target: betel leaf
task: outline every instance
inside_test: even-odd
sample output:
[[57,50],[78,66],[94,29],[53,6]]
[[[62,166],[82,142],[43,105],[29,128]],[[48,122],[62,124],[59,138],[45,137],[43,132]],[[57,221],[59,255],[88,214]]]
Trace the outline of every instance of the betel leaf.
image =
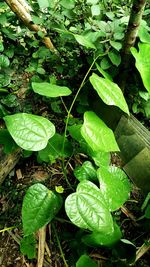
[[141,24],[139,31],[138,30],[138,35],[140,39],[141,42],[150,44],[150,35],[147,29],[142,25]]
[[128,179],[126,174],[119,168],[112,166],[110,166],[109,169],[104,167],[99,168],[97,172],[98,177],[100,184],[100,188],[105,200],[107,203],[110,211],[114,211],[119,208],[120,208],[129,197],[129,195],[131,188],[130,183]]
[[115,139],[114,135],[112,131],[95,113],[91,111],[88,111],[84,113],[84,122],[81,129],[81,133],[84,138],[90,147],[95,151],[102,151],[106,152],[115,151],[119,151],[119,149]]
[[126,102],[122,92],[118,85],[106,78],[99,77],[97,74],[93,73],[91,77],[90,76],[90,81],[93,87],[97,92],[101,99],[108,105],[113,105],[117,106],[122,110],[128,114],[129,114],[129,110]]
[[7,56],[3,55],[1,55],[0,58],[0,69],[3,68],[7,68],[9,66],[10,62]]
[[46,147],[48,141],[55,133],[55,126],[48,120],[47,119],[40,116],[30,114],[22,113],[17,113],[19,114],[5,116],[4,119],[5,122],[8,130],[12,137],[15,141],[17,145],[26,150],[33,151],[38,151]]
[[112,217],[108,209],[107,204],[104,199],[99,188],[96,185],[89,181],[83,181],[78,184],[76,193],[74,193],[68,196],[65,202],[65,209],[68,216],[73,223],[77,226],[81,228],[86,229],[93,231],[105,233],[108,233],[113,232],[113,222]]
[[53,192],[43,185],[39,183],[32,185],[27,191],[23,201],[22,211],[22,215],[23,227],[24,235],[26,236],[30,235],[48,223],[53,219],[58,212],[61,207],[62,203],[62,201],[61,197]]
[[67,96],[71,94],[71,90],[67,87],[63,86],[60,86],[53,84],[45,82],[38,83],[36,82],[32,82],[32,87],[34,92],[47,97],[52,97]]
[[84,243],[89,246],[102,246],[111,247],[115,244],[121,239],[122,235],[121,231],[119,227],[115,222],[114,225],[114,231],[111,233],[105,233],[105,236],[103,233],[95,232],[92,233],[84,236],[82,238],[83,243]]
[[94,167],[90,161],[86,161],[81,165],[83,166],[77,166],[74,170],[74,174],[75,176],[80,182],[84,180],[97,181],[97,173]]
[[27,255],[28,259],[31,259],[36,258],[36,239],[34,235],[28,235],[30,236],[23,237],[23,238],[20,243],[20,250],[22,254]]
[[86,267],[84,266],[89,267],[98,267],[98,265],[87,255],[82,255],[78,260],[76,263],[76,267]]
[[73,34],[74,37],[79,44],[86,47],[87,48],[96,49],[95,45],[84,36],[76,34]]
[[139,43],[139,51],[135,50],[137,49],[133,47],[131,48],[131,52],[134,57],[136,61],[136,67],[140,73],[143,83],[148,92],[150,93],[150,78],[149,80],[150,74],[150,44],[145,44]]

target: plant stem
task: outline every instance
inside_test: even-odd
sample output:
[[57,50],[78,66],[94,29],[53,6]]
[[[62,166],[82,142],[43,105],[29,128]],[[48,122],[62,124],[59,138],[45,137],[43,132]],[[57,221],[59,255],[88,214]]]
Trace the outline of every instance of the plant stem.
[[[97,56],[93,61],[87,72],[84,77],[76,94],[72,102],[68,111],[67,117],[66,120],[65,128],[64,132],[64,136],[62,148],[62,151],[64,151],[65,141],[65,139],[67,135],[67,131],[69,120],[71,113],[72,109],[79,94],[84,85],[89,74],[97,59],[101,56],[104,56],[101,54]],[[64,158],[63,156],[62,161],[62,166],[64,174],[66,181],[69,186],[69,187],[73,189],[69,181],[68,180],[66,172],[66,168]]]
[[52,227],[57,241],[60,252],[62,258],[64,263],[64,267],[69,267],[67,263],[63,252],[59,238],[55,227],[53,223],[52,226]]

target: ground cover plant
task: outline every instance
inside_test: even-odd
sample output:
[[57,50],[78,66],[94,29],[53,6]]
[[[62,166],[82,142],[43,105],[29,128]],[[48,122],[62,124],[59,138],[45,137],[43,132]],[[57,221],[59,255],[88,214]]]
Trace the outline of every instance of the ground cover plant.
[[[107,108],[114,106],[117,110],[114,119],[118,122],[122,115],[129,118],[132,111],[148,129],[150,116],[149,109],[150,82],[149,78],[150,72],[150,29],[149,22],[150,6],[146,1],[128,1],[121,3],[117,1],[78,0],[46,1],[6,1],[0,2],[0,25],[1,29],[0,42],[0,96],[0,111],[1,125],[0,134],[1,154],[12,163],[2,165],[0,182],[5,179],[17,162],[22,170],[24,164],[38,165],[50,170],[49,175],[45,177],[45,172],[43,182],[35,178],[19,194],[14,187],[10,196],[17,203],[16,193],[20,202],[16,210],[20,217],[10,225],[5,216],[5,207],[1,214],[0,233],[12,233],[12,229],[19,229],[19,237],[17,241],[20,246],[20,251],[25,257],[20,266],[61,266],[143,266],[148,266],[147,255],[150,246],[147,234],[149,230],[149,195],[139,195],[139,205],[136,219],[123,204],[134,202],[135,187],[121,168],[122,163],[112,164],[120,149],[115,137],[112,116],[114,111]],[[133,225],[131,229],[139,229],[136,237],[128,237],[128,229],[122,227],[121,211],[129,217]],[[51,233],[55,238],[56,242],[52,247],[54,253],[59,249],[60,261],[52,260],[50,248]],[[5,186],[11,189],[10,185],[5,182],[0,191],[4,199]],[[143,238],[140,247],[136,246],[136,240],[141,234]],[[98,101],[102,117],[96,110],[96,101]],[[102,103],[106,104],[106,117],[103,116],[105,111]],[[145,259],[139,263],[139,259],[146,254]],[[61,248],[64,241],[68,248]],[[109,119],[113,125],[108,127]],[[5,266],[11,266],[6,262]],[[57,179],[61,174],[61,179]]]

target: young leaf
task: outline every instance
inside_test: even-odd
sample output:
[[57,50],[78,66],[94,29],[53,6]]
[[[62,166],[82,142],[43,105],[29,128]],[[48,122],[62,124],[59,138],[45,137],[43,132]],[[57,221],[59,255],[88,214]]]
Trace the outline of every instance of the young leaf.
[[111,247],[115,244],[121,239],[122,235],[121,231],[119,227],[115,222],[114,224],[114,231],[111,233],[107,233],[105,234],[97,232],[94,232],[91,234],[86,235],[82,237],[82,241],[88,246],[102,246]]
[[60,3],[64,8],[69,9],[73,9],[75,5],[75,0],[61,0]]
[[23,238],[20,243],[20,250],[22,254],[27,255],[28,259],[31,259],[36,258],[36,240],[34,236],[35,235],[28,235],[30,236],[23,237]]
[[71,90],[68,87],[60,86],[53,84],[45,82],[38,83],[36,82],[32,82],[32,87],[34,92],[47,97],[52,97],[67,96],[71,94]]
[[129,195],[131,188],[129,181],[126,174],[119,168],[112,166],[109,169],[102,167],[98,169],[97,173],[100,184],[100,188],[105,200],[107,203],[110,211],[114,211],[119,208],[120,208],[129,197]]
[[80,182],[84,180],[97,181],[97,173],[95,169],[90,161],[86,161],[81,165],[83,166],[79,166],[74,169],[74,174],[75,176]]
[[149,80],[150,74],[150,44],[145,44],[139,43],[139,52],[133,47],[131,48],[131,52],[134,57],[136,61],[136,67],[140,73],[143,83],[148,92],[150,93],[150,78]]
[[90,81],[93,86],[93,87],[104,102],[105,103],[108,105],[113,105],[117,106],[122,110],[128,114],[129,114],[129,112],[128,107],[122,92],[118,85],[108,79],[103,78],[98,76],[97,74],[93,73],[91,77],[90,76]]
[[23,227],[24,235],[26,236],[30,235],[48,223],[53,219],[58,212],[61,207],[62,203],[62,201],[61,197],[48,189],[48,188],[41,184],[38,183],[31,186],[26,193],[26,194],[23,201],[22,211],[22,215]]
[[87,48],[96,49],[95,45],[87,39],[86,38],[85,36],[79,35],[77,34],[73,34],[77,42],[81,45],[86,47]]
[[22,113],[17,113],[19,114],[5,116],[4,119],[5,122],[8,130],[12,137],[15,141],[17,145],[26,150],[33,151],[38,151],[46,147],[48,141],[55,133],[55,126],[48,120],[47,119],[40,116],[30,114]]
[[50,1],[48,0],[37,0],[39,5],[40,9],[46,8],[50,6]]
[[90,147],[95,151],[102,151],[106,152],[115,151],[119,151],[118,145],[117,144],[113,133],[111,129],[107,127],[107,126],[94,112],[88,111],[84,113],[84,123],[81,129],[81,133],[84,138]]
[[89,230],[98,232],[107,233],[113,232],[113,222],[112,217],[109,211],[106,203],[101,192],[97,187],[97,186],[92,183],[89,181],[81,181],[77,187],[77,189],[76,193],[74,193],[68,196],[65,202],[65,209],[68,216],[73,223],[77,226],[84,229],[89,229]]
[[98,266],[90,257],[86,255],[82,255],[78,260],[76,264],[76,267],[86,267],[84,266],[89,267],[98,267]]

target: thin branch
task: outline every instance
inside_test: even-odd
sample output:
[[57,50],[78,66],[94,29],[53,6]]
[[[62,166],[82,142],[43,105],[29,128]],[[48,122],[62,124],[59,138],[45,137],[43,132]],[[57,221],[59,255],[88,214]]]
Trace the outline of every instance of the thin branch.
[[[47,33],[45,29],[40,27],[39,25],[35,24],[32,22],[32,18],[30,14],[29,7],[29,5],[25,4],[26,3],[22,0],[5,0],[5,1],[8,5],[10,8],[24,24],[29,30],[36,32],[41,31],[46,35]],[[51,50],[51,51],[56,52],[56,50],[52,42],[48,36],[44,36],[42,40],[46,47]]]
[[39,236],[39,240],[38,253],[38,260],[37,267],[43,267],[44,257],[45,248],[46,232],[46,226],[42,227],[38,232]]

